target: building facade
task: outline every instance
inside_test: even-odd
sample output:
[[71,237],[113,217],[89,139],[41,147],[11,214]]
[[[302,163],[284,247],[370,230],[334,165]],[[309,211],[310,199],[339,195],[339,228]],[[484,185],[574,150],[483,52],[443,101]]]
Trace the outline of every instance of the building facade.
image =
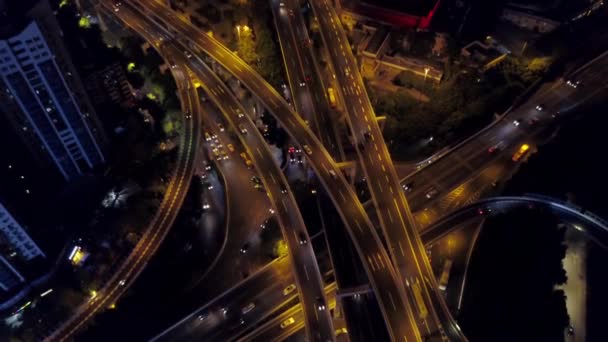
[[7,291],[25,281],[25,279],[9,260],[14,258],[18,258],[24,262],[28,262],[38,257],[45,257],[45,255],[39,247],[31,238],[19,223],[15,219],[3,204],[0,202],[0,230],[2,246],[0,256],[0,288]]
[[46,2],[44,0],[27,14],[31,20],[17,32],[0,41],[0,106],[31,151],[41,160],[49,162],[55,166],[63,177],[68,180],[93,169],[104,162],[102,147],[105,140],[103,132],[81,83],[58,36],[61,32]]

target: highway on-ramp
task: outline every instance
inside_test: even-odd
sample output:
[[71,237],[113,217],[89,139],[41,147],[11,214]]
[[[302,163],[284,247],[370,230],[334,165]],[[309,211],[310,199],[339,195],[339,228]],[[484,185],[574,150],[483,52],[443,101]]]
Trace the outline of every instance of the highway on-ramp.
[[154,254],[170,229],[180,209],[187,192],[193,174],[197,147],[200,140],[200,124],[199,107],[195,89],[190,79],[186,78],[183,70],[174,70],[174,77],[176,78],[183,111],[191,113],[191,118],[183,117],[184,129],[180,137],[179,151],[175,170],[167,188],[165,195],[156,214],[132,251],[124,262],[118,268],[107,283],[97,292],[96,296],[77,308],[76,312],[44,341],[63,341],[72,339],[74,335],[88,323],[94,315],[104,310],[119,299],[145,267],[147,263]]
[[406,303],[404,291],[387,254],[375,230],[357,197],[338,167],[327,151],[304,122],[266,81],[249,66],[228,49],[215,40],[175,15],[165,6],[156,2],[140,2],[133,6],[142,10],[142,15],[147,18],[153,17],[154,22],[160,22],[180,33],[181,39],[185,39],[215,60],[245,85],[268,109],[292,138],[301,145],[310,163],[336,207],[352,239],[374,289],[386,323],[393,338],[415,341],[420,339],[416,331],[406,328],[414,323],[413,315]]

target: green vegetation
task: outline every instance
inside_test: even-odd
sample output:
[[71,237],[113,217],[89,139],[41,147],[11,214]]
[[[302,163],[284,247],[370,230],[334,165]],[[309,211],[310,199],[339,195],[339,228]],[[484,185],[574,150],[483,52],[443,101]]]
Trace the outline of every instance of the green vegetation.
[[[407,72],[402,72],[393,80],[393,84],[406,88],[395,93],[387,93],[368,87],[370,98],[378,115],[386,115],[385,137],[390,141],[389,146],[397,158],[412,158],[418,153],[425,154],[472,133],[492,120],[495,113],[501,113],[511,104],[515,97],[544,73],[552,61],[548,58],[520,59],[508,56],[496,67],[487,71],[483,74],[475,74],[466,70],[455,70],[455,65],[449,65],[446,69],[446,79],[437,86],[431,81]],[[432,142],[423,146],[421,150],[414,151],[410,148],[422,139],[434,137]],[[414,89],[428,97],[431,101],[421,102],[414,98],[408,90]]]

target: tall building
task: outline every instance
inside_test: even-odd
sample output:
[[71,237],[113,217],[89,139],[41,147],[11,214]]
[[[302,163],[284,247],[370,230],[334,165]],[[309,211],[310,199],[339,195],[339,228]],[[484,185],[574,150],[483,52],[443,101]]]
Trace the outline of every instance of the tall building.
[[[62,33],[46,0],[38,1],[23,13],[18,13],[0,0],[0,49],[0,109],[7,117],[31,152],[40,162],[53,164],[66,181],[93,169],[104,162],[102,150],[105,143],[103,131],[74,67],[61,41]],[[11,6],[17,7],[11,0]]]
[[34,242],[23,228],[15,219],[2,203],[0,203],[0,288],[6,291],[14,287],[25,280],[23,276],[18,272],[15,266],[10,263],[7,259],[13,259],[27,262],[39,257],[45,257],[45,255],[35,242]]

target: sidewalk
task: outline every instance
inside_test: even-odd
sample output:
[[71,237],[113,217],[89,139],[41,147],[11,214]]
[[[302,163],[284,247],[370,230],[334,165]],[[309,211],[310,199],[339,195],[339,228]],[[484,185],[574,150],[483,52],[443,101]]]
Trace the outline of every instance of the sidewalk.
[[570,318],[570,325],[574,328],[574,333],[571,337],[565,330],[563,339],[567,342],[584,342],[586,337],[586,312],[587,290],[586,267],[586,259],[587,255],[586,242],[583,238],[572,229],[568,229],[565,239],[568,247],[567,248],[565,257],[563,261],[563,266],[568,279],[566,283],[557,287],[565,292],[566,300],[566,306],[568,314]]

